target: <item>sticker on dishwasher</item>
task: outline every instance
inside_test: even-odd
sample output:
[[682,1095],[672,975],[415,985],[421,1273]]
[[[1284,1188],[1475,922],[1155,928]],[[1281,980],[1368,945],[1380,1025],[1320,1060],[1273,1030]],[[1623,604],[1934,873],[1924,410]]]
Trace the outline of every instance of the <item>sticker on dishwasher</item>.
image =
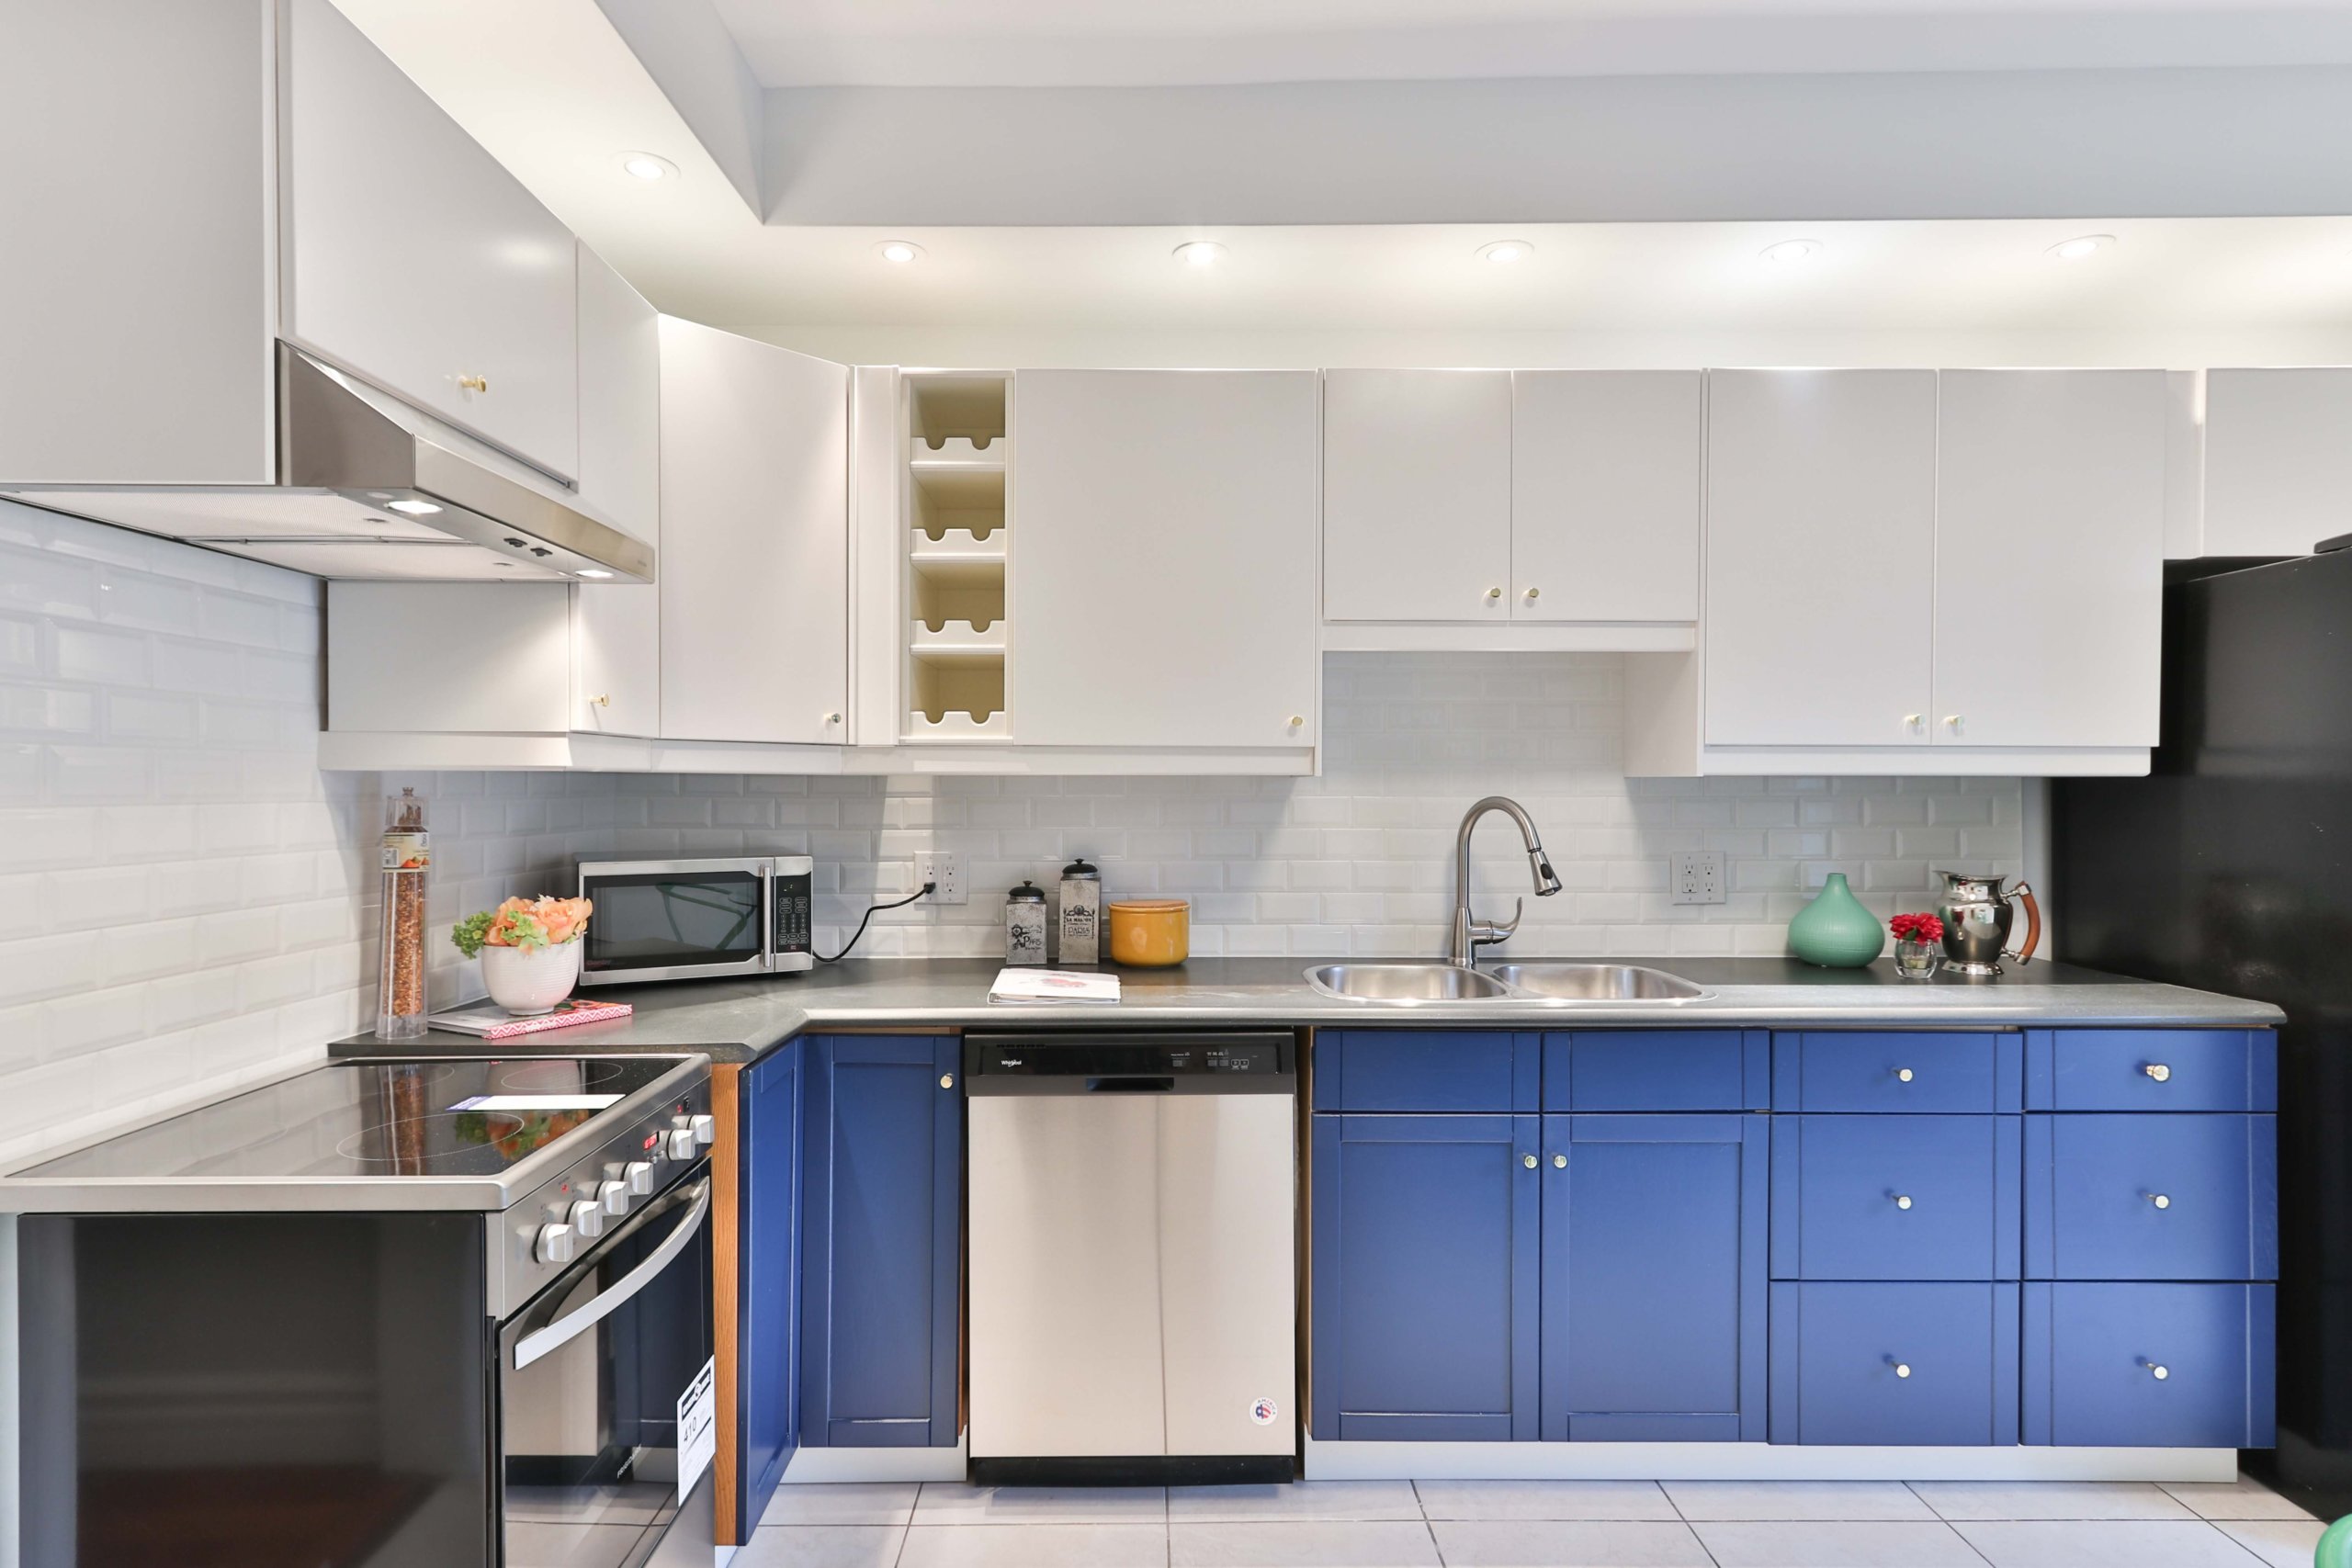
[[1279,1407],[1276,1402],[1271,1398],[1260,1397],[1250,1407],[1250,1416],[1254,1424],[1261,1426],[1272,1426],[1279,1416]]
[[682,1500],[690,1495],[695,1483],[715,1455],[715,1358],[707,1362],[678,1397],[676,1404],[676,1442],[677,1495]]

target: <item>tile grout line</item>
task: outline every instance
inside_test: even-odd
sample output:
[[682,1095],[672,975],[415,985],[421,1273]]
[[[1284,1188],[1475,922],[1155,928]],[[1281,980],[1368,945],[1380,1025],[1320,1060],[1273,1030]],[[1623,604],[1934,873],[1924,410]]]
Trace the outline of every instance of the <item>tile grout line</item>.
[[1419,1492],[1418,1479],[1408,1479],[1408,1486],[1415,1500],[1418,1512],[1440,1568],[1446,1568],[1444,1551],[1434,1532],[1434,1521],[1430,1517],[1426,1500]]
[[1652,1479],[1650,1483],[1665,1496],[1679,1520],[1699,1546],[1713,1568],[1721,1568],[1720,1561],[1697,1529],[1694,1522],[1689,1519],[1677,1500],[1660,1480]]
[[1931,1500],[1920,1494],[1912,1481],[1905,1480],[1899,1483],[1908,1494],[1927,1508],[1933,1518],[1962,1542],[1973,1555],[1991,1568],[1996,1568],[1989,1556],[1971,1539],[1958,1529],[1956,1522],[1941,1514]]

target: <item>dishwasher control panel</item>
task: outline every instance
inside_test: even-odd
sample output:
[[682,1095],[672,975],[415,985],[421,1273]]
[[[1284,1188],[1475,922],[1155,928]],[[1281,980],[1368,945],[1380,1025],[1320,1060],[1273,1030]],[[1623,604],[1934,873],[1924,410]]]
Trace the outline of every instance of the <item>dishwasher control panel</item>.
[[974,1032],[966,1037],[965,1066],[967,1082],[979,1093],[983,1080],[1040,1079],[1085,1080],[1094,1092],[1145,1091],[1173,1088],[1176,1079],[1288,1079],[1295,1071],[1295,1040],[1286,1032],[1255,1031],[1183,1033],[1129,1032],[1055,1034],[1039,1032],[1014,1033]]

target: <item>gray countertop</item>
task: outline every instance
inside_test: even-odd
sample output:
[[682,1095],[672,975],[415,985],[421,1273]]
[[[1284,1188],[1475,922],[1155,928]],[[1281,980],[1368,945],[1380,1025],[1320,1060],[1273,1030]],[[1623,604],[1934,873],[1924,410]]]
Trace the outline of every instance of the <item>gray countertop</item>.
[[[990,1006],[986,993],[1001,965],[992,960],[867,960],[821,967],[810,974],[749,980],[712,980],[601,988],[593,994],[635,1004],[632,1019],[562,1029],[499,1043],[493,1049],[570,1055],[691,1047],[720,1062],[746,1062],[808,1030],[1054,1024],[1087,1028],[1257,1023],[1322,1027],[1508,1025],[1528,1028],[1786,1024],[1828,1026],[2244,1026],[2278,1024],[2284,1015],[2267,1004],[2041,962],[1986,982],[1943,976],[1926,982],[1899,979],[1888,960],[1860,970],[1822,970],[1787,959],[1641,959],[1707,987],[1710,997],[1684,1003],[1544,1004],[1515,999],[1403,1006],[1332,998],[1309,989],[1303,976],[1311,960],[1202,958],[1169,970],[1120,970],[1124,994],[1120,1005]],[[438,1032],[393,1046],[362,1034],[332,1047],[336,1055],[482,1054],[485,1043],[467,1035]]]

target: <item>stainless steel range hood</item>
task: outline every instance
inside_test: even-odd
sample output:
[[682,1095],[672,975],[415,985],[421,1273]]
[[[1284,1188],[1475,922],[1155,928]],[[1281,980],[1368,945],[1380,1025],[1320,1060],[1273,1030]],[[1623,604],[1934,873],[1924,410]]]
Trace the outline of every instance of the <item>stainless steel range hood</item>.
[[189,487],[11,486],[1,491],[30,504],[159,535],[326,578],[428,581],[558,581],[583,577],[626,582],[652,582],[656,559],[651,547],[577,508],[559,483],[381,392],[279,344],[277,359],[277,483],[268,485]]

